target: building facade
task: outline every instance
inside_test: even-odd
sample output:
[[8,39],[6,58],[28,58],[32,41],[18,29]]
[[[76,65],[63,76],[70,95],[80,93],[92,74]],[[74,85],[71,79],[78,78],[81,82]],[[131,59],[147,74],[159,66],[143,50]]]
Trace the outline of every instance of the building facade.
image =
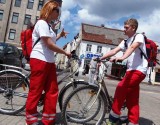
[[[81,61],[79,69],[80,72],[82,73],[88,63],[90,63],[91,58],[94,56],[100,57],[109,51],[117,46],[122,40],[126,38],[123,31],[122,30],[107,28],[102,25],[103,26],[97,26],[86,24],[82,24],[80,29],[78,38],[73,40],[71,43],[67,43],[65,46],[65,49],[69,51],[73,51],[73,48],[76,48],[76,53],[79,57]],[[110,67],[107,68],[107,73],[108,75],[117,77],[122,78],[124,74],[123,68],[126,64],[126,60],[125,59],[122,63],[118,64],[113,64],[109,62],[106,64]],[[160,82],[160,67],[158,64],[157,66],[153,68],[153,72],[149,67],[147,74],[147,75],[144,81],[148,83],[149,81],[153,84],[159,84]],[[116,56],[122,56],[123,52],[120,52],[115,55]],[[65,65],[67,59],[60,61]],[[160,57],[159,58],[160,55],[158,53],[157,59],[159,59]],[[160,52],[160,48],[158,48],[158,52]],[[101,67],[104,68],[104,66]]]
[[[12,44],[18,47],[20,47],[20,34],[22,30],[26,29],[28,24],[31,21],[34,25],[37,20],[38,20],[40,12],[41,9],[43,5],[47,0],[0,0],[0,42],[4,42]],[[62,0],[54,0],[60,3],[60,7],[62,4]]]
[[[96,26],[88,24],[83,24],[82,22],[81,28],[79,32],[72,42],[66,44],[64,48],[68,51],[72,51],[75,50],[77,55],[79,56],[80,60],[79,65],[80,63],[79,70],[81,74],[85,68],[87,64],[89,64],[93,56],[101,57],[103,55],[109,51],[117,46],[121,41],[122,40],[126,38],[122,30],[113,29],[104,27],[103,25],[101,26]],[[66,64],[67,66],[67,57],[66,59],[62,61],[62,58],[57,58],[57,65],[59,61],[60,62],[64,64],[64,69],[65,67]],[[110,66],[108,72],[108,74],[114,73],[110,71],[112,66]],[[119,55],[119,56],[123,54],[123,52],[119,52],[119,53],[115,55]],[[119,65],[125,65],[125,61],[121,64]],[[119,76],[120,71],[119,69],[117,76]],[[109,61],[108,64],[108,65],[112,65]]]

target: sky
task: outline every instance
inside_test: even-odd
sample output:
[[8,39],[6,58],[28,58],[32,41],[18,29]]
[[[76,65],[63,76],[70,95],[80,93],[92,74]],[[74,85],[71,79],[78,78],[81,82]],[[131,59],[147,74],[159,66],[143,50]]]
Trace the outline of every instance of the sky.
[[58,46],[62,47],[67,43],[72,41],[76,35],[80,31],[81,23],[85,23],[93,25],[99,26],[104,23],[105,27],[123,30],[123,22],[129,18],[135,18],[139,21],[139,26],[137,31],[138,33],[145,32],[146,36],[151,39],[160,43],[160,0],[63,0],[62,4],[61,13],[61,29],[60,28],[59,32],[64,28],[65,31],[69,32],[67,38],[61,38],[57,43]]

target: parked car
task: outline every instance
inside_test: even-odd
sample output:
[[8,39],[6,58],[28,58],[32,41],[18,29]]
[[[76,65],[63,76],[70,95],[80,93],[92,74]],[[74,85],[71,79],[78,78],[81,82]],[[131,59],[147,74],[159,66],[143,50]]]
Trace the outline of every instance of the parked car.
[[21,54],[22,55],[18,48],[10,44],[6,43],[1,43],[0,41],[0,64],[4,64],[16,66],[21,67],[22,65],[21,56],[22,58]]

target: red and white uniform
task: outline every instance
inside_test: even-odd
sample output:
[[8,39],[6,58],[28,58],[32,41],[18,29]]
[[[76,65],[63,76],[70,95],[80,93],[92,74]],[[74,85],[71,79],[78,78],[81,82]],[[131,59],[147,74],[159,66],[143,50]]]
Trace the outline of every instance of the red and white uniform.
[[[138,125],[139,119],[139,85],[141,82],[145,77],[146,76],[148,63],[144,56],[141,56],[141,52],[138,47],[128,58],[127,62],[127,66],[128,68],[125,76],[121,82],[118,85],[115,92],[113,105],[112,106],[112,110],[110,114],[112,116],[115,118],[119,118],[119,117],[121,113],[120,111],[123,104],[126,99],[126,102],[128,110],[128,118],[130,122],[130,124],[134,125]],[[138,34],[135,36],[135,40],[133,41],[134,36],[133,36],[127,40],[127,45],[129,46],[135,42],[139,42],[141,43],[140,47],[142,51],[146,54],[146,49],[145,44],[144,37],[142,34]],[[123,40],[119,45],[119,46],[122,50],[125,49],[125,45]]]
[[[26,107],[26,120],[27,124],[32,124],[38,121],[37,105],[43,91],[45,91],[44,105],[42,115],[42,121],[44,125],[51,125],[55,122],[56,108],[57,101],[58,95],[58,88],[56,71],[56,67],[54,61],[54,52],[48,48],[45,44],[41,39],[34,47],[31,53],[30,60],[31,73],[30,82],[30,88],[27,100]],[[56,35],[46,22],[43,20],[39,20],[36,24],[34,30],[32,34],[33,44],[34,44],[37,39],[41,37],[51,37],[54,42],[56,42]]]

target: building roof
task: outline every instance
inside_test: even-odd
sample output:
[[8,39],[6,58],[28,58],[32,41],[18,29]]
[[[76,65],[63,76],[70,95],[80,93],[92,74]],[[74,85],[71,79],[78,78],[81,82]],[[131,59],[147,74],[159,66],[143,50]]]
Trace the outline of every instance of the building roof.
[[126,38],[126,34],[125,36],[124,33],[122,30],[107,28],[103,26],[105,25],[100,26],[96,26],[88,24],[86,24],[82,23],[82,40],[95,42],[100,43],[115,45],[118,45],[122,40]]

